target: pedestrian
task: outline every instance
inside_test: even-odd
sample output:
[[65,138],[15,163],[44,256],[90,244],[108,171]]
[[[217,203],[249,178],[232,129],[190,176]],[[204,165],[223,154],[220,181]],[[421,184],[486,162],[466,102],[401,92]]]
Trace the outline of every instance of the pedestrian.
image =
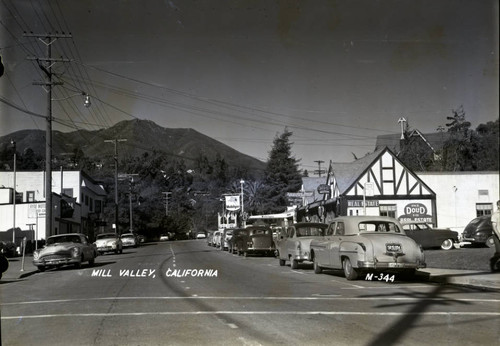
[[499,229],[500,225],[499,226],[500,220],[500,199],[497,202],[497,210],[492,214],[491,219],[493,231],[493,238],[495,246],[495,252],[493,256],[490,260],[490,266],[492,271],[499,270],[500,262],[498,265],[497,263],[500,259],[500,233]]

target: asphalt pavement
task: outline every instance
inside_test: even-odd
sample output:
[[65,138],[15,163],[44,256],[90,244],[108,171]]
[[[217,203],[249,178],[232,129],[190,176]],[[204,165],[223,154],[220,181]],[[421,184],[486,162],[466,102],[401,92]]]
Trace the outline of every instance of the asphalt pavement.
[[[483,289],[494,290],[500,290],[500,272],[491,272],[468,270],[442,269],[438,268],[426,268],[417,271],[418,279],[419,280],[444,284],[467,286]],[[24,261],[22,257],[9,258],[9,268],[3,274],[1,281],[5,282],[15,280],[23,279],[39,271],[32,263],[32,256],[25,256]]]

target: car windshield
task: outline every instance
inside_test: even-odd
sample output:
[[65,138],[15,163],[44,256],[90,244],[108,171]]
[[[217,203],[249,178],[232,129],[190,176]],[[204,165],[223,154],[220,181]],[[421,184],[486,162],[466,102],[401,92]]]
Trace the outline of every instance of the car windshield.
[[312,236],[324,236],[325,234],[325,228],[317,227],[305,226],[307,227],[297,227],[296,229],[296,233],[297,237]]
[[60,243],[72,242],[73,243],[81,243],[81,239],[80,236],[76,235],[63,235],[61,236],[49,237],[47,240],[46,244],[49,245]]
[[365,221],[359,223],[358,228],[359,232],[377,232],[384,233],[388,232],[395,233],[400,233],[401,231],[397,225],[395,223],[387,221]]
[[249,235],[253,236],[254,235],[269,235],[271,234],[271,230],[263,229],[254,229],[256,230],[251,230],[249,231]]
[[115,234],[111,233],[106,233],[108,234],[101,234],[97,235],[97,239],[115,238],[116,237]]

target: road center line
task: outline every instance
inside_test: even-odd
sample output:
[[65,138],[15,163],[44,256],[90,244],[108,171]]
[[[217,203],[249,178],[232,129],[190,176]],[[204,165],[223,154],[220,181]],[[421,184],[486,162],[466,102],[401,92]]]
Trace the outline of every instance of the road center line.
[[500,312],[470,312],[466,311],[458,312],[421,312],[417,313],[407,312],[363,312],[341,311],[183,311],[175,312],[169,311],[167,312],[140,312],[118,313],[83,313],[61,314],[28,315],[6,316],[2,316],[0,320],[18,320],[33,319],[81,317],[125,317],[158,316],[183,316],[224,315],[301,315],[317,315],[340,316],[407,316],[411,315],[420,316],[444,316],[448,317],[453,316],[462,317],[479,316],[500,317]]

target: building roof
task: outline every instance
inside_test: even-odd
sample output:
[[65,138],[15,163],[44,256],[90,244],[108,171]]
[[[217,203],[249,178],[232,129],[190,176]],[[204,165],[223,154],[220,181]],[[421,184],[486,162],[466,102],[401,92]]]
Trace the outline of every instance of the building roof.
[[330,166],[337,183],[340,194],[342,194],[354,184],[359,178],[370,166],[385,150],[385,146],[383,149],[376,150],[376,151],[350,163],[336,163],[332,162]]
[[[441,132],[423,134],[418,130],[413,130],[406,136],[413,137],[419,136],[427,145],[434,150],[440,150],[443,146],[444,142],[449,138],[449,134],[446,132],[439,133]],[[378,136],[376,141],[375,150],[383,149],[384,147],[388,147],[392,151],[397,154],[401,151],[401,134],[391,134],[387,135],[382,135]]]

